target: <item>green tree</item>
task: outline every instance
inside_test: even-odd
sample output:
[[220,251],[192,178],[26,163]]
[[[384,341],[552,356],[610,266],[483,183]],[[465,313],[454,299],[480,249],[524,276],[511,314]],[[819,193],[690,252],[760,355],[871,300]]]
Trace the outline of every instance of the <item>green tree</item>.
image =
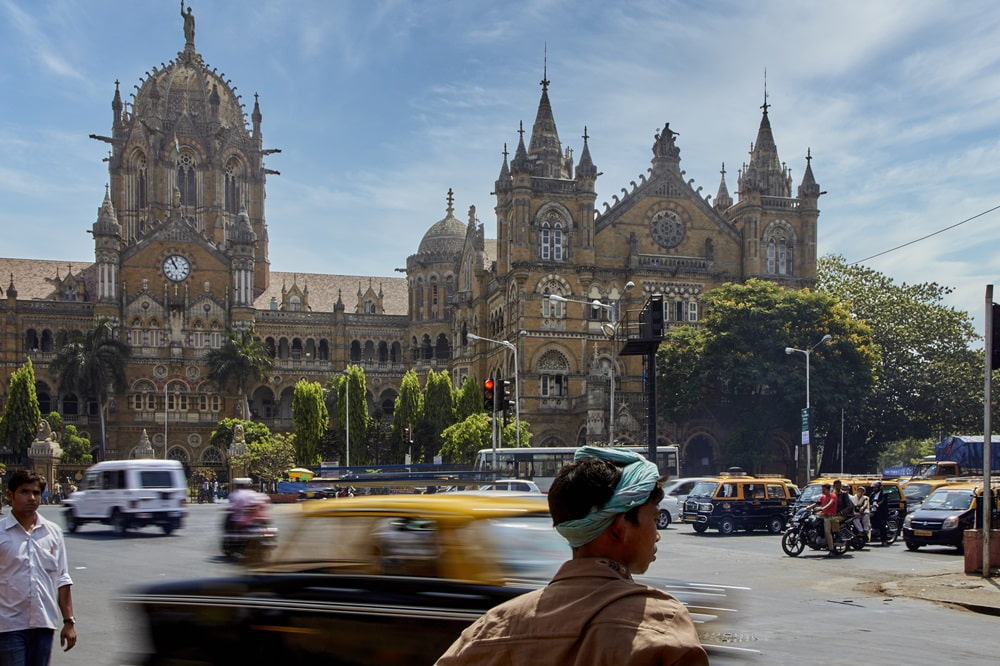
[[90,440],[79,435],[77,428],[74,425],[70,424],[65,426],[61,434],[60,445],[62,449],[61,462],[68,464],[90,465],[93,461],[93,457],[91,453],[91,444]]
[[968,313],[944,305],[943,300],[953,289],[933,283],[898,284],[885,275],[864,266],[848,264],[841,256],[826,256],[818,262],[818,290],[840,300],[855,319],[865,322],[871,328],[873,341],[879,352],[875,373],[876,379],[872,392],[862,400],[848,401],[845,406],[845,446],[864,453],[863,460],[871,469],[882,451],[892,442],[916,439],[937,438],[958,432],[981,429],[983,410],[983,353],[971,348],[979,339]]
[[41,416],[35,385],[35,376],[32,363],[29,358],[22,366],[11,375],[9,382],[7,401],[3,416],[0,420],[0,445],[10,452],[14,460],[24,464],[28,463],[27,452],[36,435]]
[[878,460],[879,469],[895,466],[906,466],[915,465],[923,460],[925,456],[934,454],[935,439],[922,439],[909,438],[889,443],[880,454]]
[[463,421],[469,416],[476,413],[483,412],[483,397],[482,388],[477,380],[471,376],[466,376],[460,388],[456,393],[455,404],[455,415],[456,421]]
[[[479,450],[492,447],[491,417],[484,412],[479,412],[445,429],[442,434],[442,443],[439,454],[445,462],[462,465],[472,465]],[[517,445],[515,423],[511,420],[503,429],[499,446],[511,448]],[[521,421],[521,448],[530,446],[531,435],[528,422]]]
[[268,427],[261,423],[233,418],[225,418],[220,420],[210,437],[210,444],[223,450],[228,450],[232,443],[235,424],[242,425],[244,432],[244,439],[248,446],[253,443],[270,437],[271,433]]
[[52,411],[44,417],[49,424],[53,432],[61,435],[64,431],[65,425],[64,420],[60,413],[56,411]]
[[405,433],[408,428],[411,433],[411,439],[416,437],[415,428],[423,421],[424,399],[416,372],[411,369],[406,372],[401,381],[400,392],[395,401],[392,424],[393,460],[403,462],[403,455],[409,450],[409,444],[406,439]]
[[268,434],[268,436],[256,438],[251,442],[248,436],[246,454],[234,458],[234,463],[239,466],[244,466],[250,476],[255,479],[264,483],[266,487],[274,489],[279,481],[284,478],[287,471],[295,466],[295,435]]
[[58,351],[50,366],[50,372],[58,377],[62,391],[77,393],[84,402],[91,400],[97,403],[101,435],[100,448],[102,459],[106,457],[106,408],[109,396],[126,391],[126,361],[131,353],[131,346],[115,338],[115,329],[108,317],[99,317],[88,331],[60,330],[56,337]]
[[810,349],[826,334],[832,334],[832,343],[814,348],[811,359],[811,385],[813,400],[815,430],[821,440],[839,426],[841,407],[854,401],[859,401],[870,392],[876,355],[867,326],[855,319],[829,295],[804,291],[792,291],[762,280],[748,280],[744,285],[728,283],[703,294],[706,314],[697,330],[687,326],[672,328],[658,354],[658,390],[661,413],[672,421],[690,418],[706,408],[724,425],[723,465],[739,465],[750,471],[783,465],[790,474],[792,462],[776,455],[773,445],[776,435],[798,433],[800,409],[804,406],[805,374],[801,358],[789,358],[784,348]]
[[295,434],[296,456],[296,464],[306,466],[315,465],[319,460],[320,443],[329,425],[329,415],[324,399],[323,387],[317,382],[312,382],[302,379],[294,386],[292,405],[292,411]]
[[418,432],[420,436],[419,447],[419,456],[421,460],[430,461],[441,446],[442,434],[445,429],[455,423],[454,395],[450,377],[447,371],[436,372],[432,369],[428,372],[424,392],[424,418],[420,423]]
[[367,464],[371,459],[368,443],[369,417],[367,405],[367,391],[365,370],[359,365],[349,365],[346,369],[346,373],[332,377],[328,382],[328,390],[335,395],[335,400],[338,424],[338,434],[343,445],[338,453],[342,453],[341,464],[353,466]]
[[210,349],[206,356],[206,362],[209,369],[208,378],[215,383],[220,390],[225,391],[234,388],[240,394],[243,418],[250,418],[248,391],[253,384],[265,380],[273,368],[273,360],[266,345],[257,334],[252,326],[240,331],[228,330],[225,342],[217,349]]

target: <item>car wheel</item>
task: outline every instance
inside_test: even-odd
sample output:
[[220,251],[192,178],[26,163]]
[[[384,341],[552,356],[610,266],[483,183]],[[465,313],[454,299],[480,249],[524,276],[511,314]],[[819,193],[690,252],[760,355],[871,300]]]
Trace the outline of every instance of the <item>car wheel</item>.
[[658,514],[657,523],[657,529],[665,529],[671,524],[671,519],[669,511],[664,509],[660,509]]
[[919,550],[921,544],[908,540],[904,540],[906,548],[911,551],[915,552]]
[[693,528],[695,532],[699,533],[703,533],[707,531],[707,524],[703,523],[693,523]]
[[81,524],[77,517],[75,513],[72,509],[67,509],[65,516],[66,528],[68,532],[75,533]]
[[126,535],[127,529],[127,516],[118,509],[114,509],[111,519],[111,525],[115,533],[120,536]]
[[788,555],[794,557],[798,556],[804,550],[805,544],[799,537],[799,535],[795,530],[790,530],[783,535],[781,544],[784,552]]
[[736,529],[735,521],[730,517],[725,517],[720,520],[718,528],[721,535],[730,535],[734,533]]
[[175,530],[175,525],[173,521],[169,521],[161,525],[163,531],[165,535],[169,535]]
[[767,523],[767,528],[770,534],[780,534],[784,529],[784,521],[778,516],[772,516]]

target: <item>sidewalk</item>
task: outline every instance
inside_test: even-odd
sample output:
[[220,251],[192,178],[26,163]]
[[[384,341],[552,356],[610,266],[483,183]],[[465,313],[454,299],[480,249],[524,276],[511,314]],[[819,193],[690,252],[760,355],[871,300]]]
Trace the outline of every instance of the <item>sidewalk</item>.
[[928,576],[916,576],[883,582],[879,587],[886,595],[916,598],[960,606],[975,612],[1000,616],[1000,577],[984,578],[979,574],[948,573]]

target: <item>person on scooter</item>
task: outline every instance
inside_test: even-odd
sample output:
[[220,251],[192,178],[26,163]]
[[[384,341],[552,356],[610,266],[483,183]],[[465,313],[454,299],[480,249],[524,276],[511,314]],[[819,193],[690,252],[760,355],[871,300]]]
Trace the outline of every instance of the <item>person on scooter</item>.
[[856,530],[867,538],[870,538],[870,503],[864,487],[860,484],[854,487],[855,494],[852,497],[855,507],[855,515],[854,519]]
[[838,500],[838,495],[831,491],[831,486],[828,484],[821,484],[822,493],[818,501],[810,507],[817,507],[824,522],[824,533],[826,540],[828,550],[831,555],[834,553],[834,536],[839,528],[838,513],[837,514]]
[[234,489],[229,495],[229,505],[224,528],[224,532],[232,532],[239,528],[244,522],[249,509],[260,501],[258,494],[252,488],[251,478],[241,477],[233,480]]

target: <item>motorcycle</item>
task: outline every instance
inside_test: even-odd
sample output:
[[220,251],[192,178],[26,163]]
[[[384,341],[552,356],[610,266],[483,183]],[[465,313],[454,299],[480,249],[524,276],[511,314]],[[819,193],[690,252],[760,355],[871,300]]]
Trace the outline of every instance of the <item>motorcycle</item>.
[[227,557],[251,564],[266,560],[269,551],[277,545],[277,528],[272,525],[266,496],[258,496],[228,511],[223,527],[222,552]]
[[[806,546],[814,550],[826,551],[827,549],[823,520],[820,516],[813,513],[812,509],[806,508],[800,508],[790,520],[782,538],[781,545],[783,550],[787,555],[795,557],[802,553]],[[839,532],[835,537],[833,555],[842,555],[849,546],[849,541],[845,541]]]

